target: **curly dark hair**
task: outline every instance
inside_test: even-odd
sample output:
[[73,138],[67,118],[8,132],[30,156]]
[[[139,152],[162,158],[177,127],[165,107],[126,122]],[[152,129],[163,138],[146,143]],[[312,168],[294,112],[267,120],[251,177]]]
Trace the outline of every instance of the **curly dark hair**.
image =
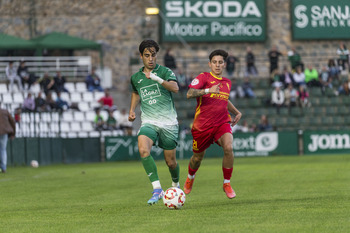
[[226,51],[219,49],[217,50],[215,50],[212,52],[211,53],[209,56],[209,61],[211,61],[214,56],[222,56],[225,62],[228,56],[228,53]]
[[[158,43],[153,40],[149,39],[146,39],[141,42],[139,46],[139,50],[140,54],[143,54],[144,50],[147,49],[152,53],[157,53],[159,51],[159,47]],[[152,49],[150,48],[154,48],[155,50],[156,51],[152,51]]]

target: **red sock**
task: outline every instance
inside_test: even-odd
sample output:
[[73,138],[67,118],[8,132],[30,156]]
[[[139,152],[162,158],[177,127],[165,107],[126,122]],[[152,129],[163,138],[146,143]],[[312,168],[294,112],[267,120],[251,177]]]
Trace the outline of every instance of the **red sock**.
[[190,163],[188,166],[188,171],[189,175],[193,176],[194,174],[195,176],[196,171],[197,173],[198,167],[197,169],[193,169],[190,167]]
[[231,176],[232,176],[233,168],[226,168],[222,167],[224,179],[229,180],[230,180]]

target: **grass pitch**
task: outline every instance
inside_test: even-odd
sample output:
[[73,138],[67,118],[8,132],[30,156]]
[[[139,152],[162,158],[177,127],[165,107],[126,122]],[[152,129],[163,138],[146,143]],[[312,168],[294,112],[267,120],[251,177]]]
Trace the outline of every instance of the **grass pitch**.
[[[349,232],[350,226],[350,155],[324,155],[320,156],[300,156],[252,158],[236,158],[232,184],[237,194],[236,198],[231,200],[227,198],[222,190],[222,182],[221,159],[204,159],[202,165],[197,174],[192,193],[187,196],[185,206],[180,210],[168,210],[162,202],[152,206],[145,204],[151,196],[151,186],[140,162],[118,162],[72,165],[58,165],[35,168],[25,167],[8,168],[8,173],[0,175],[0,232],[134,232],[282,232]],[[171,185],[170,175],[164,161],[157,161],[159,176],[164,189]],[[184,182],[187,174],[188,160],[179,161],[181,168],[181,186]]]

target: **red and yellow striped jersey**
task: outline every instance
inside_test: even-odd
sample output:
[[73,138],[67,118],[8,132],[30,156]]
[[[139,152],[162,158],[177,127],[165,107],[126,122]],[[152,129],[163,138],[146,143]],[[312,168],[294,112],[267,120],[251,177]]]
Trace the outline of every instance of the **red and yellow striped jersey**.
[[218,126],[224,123],[231,122],[231,117],[229,113],[227,108],[227,104],[229,99],[229,95],[231,88],[231,80],[223,77],[221,78],[215,76],[211,73],[204,72],[199,75],[193,80],[189,86],[189,88],[200,89],[204,89],[209,88],[216,84],[220,83],[220,93],[209,93],[199,97],[197,97],[197,104],[196,111],[193,124],[193,130],[204,131],[210,128]]

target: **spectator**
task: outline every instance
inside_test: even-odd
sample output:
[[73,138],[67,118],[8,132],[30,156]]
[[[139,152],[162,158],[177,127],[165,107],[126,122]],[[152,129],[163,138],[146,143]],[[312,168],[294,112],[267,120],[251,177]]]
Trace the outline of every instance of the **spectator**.
[[15,108],[14,114],[14,118],[15,122],[18,126],[19,128],[21,124],[21,116],[22,110],[19,106],[18,108]]
[[327,66],[323,66],[319,76],[319,79],[322,86],[321,86],[323,94],[325,92],[325,88],[327,88],[327,87],[331,89],[333,88],[332,82],[333,80],[332,76],[330,74],[329,69],[328,71]]
[[286,88],[284,92],[285,100],[285,104],[288,108],[290,113],[291,106],[292,107],[293,107],[297,105],[297,100],[298,96],[297,92],[292,83],[290,83],[287,88]]
[[49,110],[45,100],[46,99],[42,98],[42,92],[41,93],[40,91],[35,99],[35,111],[40,112],[48,111]]
[[56,110],[57,110],[56,102],[57,101],[53,100],[52,96],[52,92],[50,90],[46,95],[46,101],[45,99],[47,110],[51,111]]
[[332,80],[336,79],[339,80],[339,72],[340,74],[339,70],[335,64],[334,60],[333,59],[329,59],[328,64],[329,75],[331,76]]
[[26,99],[25,97],[24,101],[22,105],[22,108],[23,112],[31,112],[35,111],[35,102],[33,98],[32,99],[32,94],[30,93],[28,93]]
[[100,108],[96,108],[95,111],[96,115],[94,120],[95,130],[102,131],[100,130],[105,130],[106,128],[104,120],[101,114],[100,113]]
[[255,57],[250,47],[247,47],[246,62],[246,76],[252,75],[255,76],[259,73],[258,72],[255,66]]
[[105,96],[104,96],[98,100],[99,105],[100,104],[102,108],[108,111],[111,110],[115,110],[118,108],[112,103],[114,102],[112,97],[110,96],[109,91],[108,89],[105,89],[104,94],[105,92]]
[[280,80],[283,84],[284,88],[287,88],[291,83],[294,87],[295,86],[295,82],[292,74],[288,70],[287,66],[284,66],[282,74],[280,76]]
[[17,81],[18,86],[19,90],[21,90],[22,92],[23,88],[21,78],[18,76],[16,70],[13,65],[13,61],[10,61],[5,70],[6,76],[8,80],[9,78],[10,84],[10,91],[14,91],[13,90],[14,81]]
[[54,85],[55,83],[53,78],[48,75],[50,74],[46,71],[44,74],[44,75],[39,81],[40,84],[46,96],[49,92],[54,90]]
[[242,88],[245,95],[245,97],[250,98],[255,98],[255,94],[253,90],[253,86],[250,82],[249,78],[245,76],[244,81],[242,85]]
[[235,69],[235,65],[238,61],[239,63],[239,59],[231,54],[230,53],[226,60],[226,69],[228,77],[228,78],[232,78],[234,75]]
[[279,56],[283,56],[281,55],[283,54],[278,51],[276,46],[274,44],[268,54],[269,59],[270,63],[270,75],[274,70],[278,70],[278,68]]
[[164,57],[164,65],[169,68],[175,72],[175,71],[177,67],[175,58],[172,54],[172,53],[171,49],[167,49],[166,53]]
[[238,97],[238,98],[242,98],[246,95],[245,94],[241,86],[237,84],[237,81],[234,77],[231,81],[231,90],[229,95],[231,99],[234,99]]
[[280,112],[280,108],[284,105],[284,102],[285,98],[284,93],[280,88],[279,86],[276,86],[274,90],[272,92],[271,98],[271,102],[272,106],[276,107],[277,114],[281,113]]
[[258,130],[257,125],[253,123],[249,129],[249,132],[258,132]]
[[310,63],[307,68],[306,68],[304,72],[305,76],[305,81],[307,86],[310,87],[321,87],[321,84],[319,80],[319,76],[318,72],[315,68],[314,69]]
[[297,93],[299,102],[299,106],[304,107],[309,107],[310,105],[309,98],[309,94],[305,87],[306,86],[300,85],[299,87],[299,91]]
[[303,85],[307,84],[305,82],[305,75],[302,71],[301,65],[296,68],[296,72],[293,74],[293,78],[295,82],[295,86],[298,87],[302,85]]
[[349,96],[350,94],[350,84],[348,80],[346,80],[346,82],[345,80],[339,88],[338,91],[340,95],[344,95]]
[[69,107],[68,102],[62,99],[61,96],[61,92],[57,92],[57,97],[55,102],[56,104],[56,109],[61,110],[59,111],[67,110]]
[[120,129],[123,130],[125,135],[131,136],[132,134],[132,122],[128,121],[129,115],[126,110],[127,109],[122,109],[121,114],[120,113],[118,121],[119,123]]
[[258,125],[258,129],[260,132],[267,131],[272,131],[273,129],[271,125],[269,124],[268,119],[266,115],[261,115],[260,122]]
[[7,169],[7,146],[8,138],[14,139],[13,138],[15,137],[16,133],[16,125],[14,120],[10,113],[6,110],[0,108],[0,120],[1,118],[0,125],[0,168],[2,173],[6,173]]
[[301,70],[305,69],[304,68],[304,66],[301,60],[301,57],[299,53],[297,53],[296,49],[293,47],[288,53],[288,60],[290,61],[292,70],[296,71],[297,67],[301,66]]
[[284,86],[283,85],[283,83],[281,81],[281,75],[279,74],[277,69],[276,69],[274,70],[273,70],[271,74],[270,81],[271,82],[273,87],[279,86],[280,87]]
[[[338,49],[337,48],[337,53],[339,56],[338,63],[340,71],[341,70],[345,70],[345,67],[346,65],[349,66],[349,51],[343,42],[341,42]],[[350,71],[350,68],[349,69]]]
[[96,69],[94,68],[92,68],[92,70],[90,74],[86,77],[85,81],[87,88],[88,91],[92,92],[96,90],[102,92],[103,90],[103,88],[101,86],[101,82],[100,78],[96,73]]
[[108,116],[106,124],[107,124],[107,129],[110,130],[116,130],[118,129],[117,125],[117,121],[115,117],[113,115],[113,111],[111,110],[108,111]]
[[69,91],[65,88],[66,78],[63,76],[62,76],[60,71],[56,71],[56,76],[54,78],[54,88],[57,93],[61,92],[65,92],[69,93]]
[[187,77],[181,68],[178,68],[177,73],[177,80],[179,85],[180,91],[188,90],[187,89],[188,84],[189,86],[189,81]]
[[17,70],[17,75],[21,78],[22,86],[23,84],[23,89],[25,89],[25,83],[28,83],[27,90],[30,90],[31,85],[35,83],[37,78],[36,77],[34,74],[29,73],[28,68],[25,61],[21,61],[20,64],[20,65]]
[[248,132],[249,132],[249,128],[248,124],[246,120],[243,120],[242,125],[240,128],[240,131],[245,133]]

